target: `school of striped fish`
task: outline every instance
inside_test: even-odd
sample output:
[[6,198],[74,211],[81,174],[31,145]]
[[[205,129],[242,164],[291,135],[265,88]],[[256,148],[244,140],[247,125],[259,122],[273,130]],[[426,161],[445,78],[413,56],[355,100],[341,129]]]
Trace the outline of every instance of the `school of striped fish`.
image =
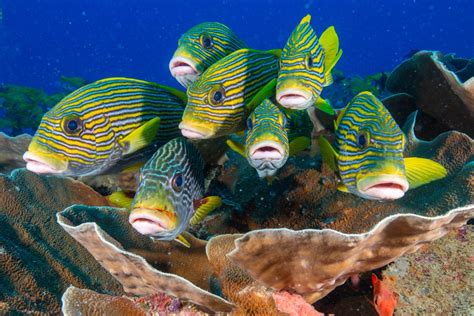
[[[140,233],[159,240],[173,240],[189,245],[182,234],[189,226],[197,223],[222,204],[219,196],[207,196],[205,182],[208,160],[204,159],[199,143],[211,142],[219,137],[227,137],[227,146],[242,156],[256,171],[259,177],[271,183],[289,158],[317,144],[323,162],[335,171],[340,179],[338,189],[367,199],[390,200],[402,198],[407,190],[446,177],[446,169],[438,163],[424,158],[403,156],[406,137],[382,102],[369,92],[361,92],[342,110],[335,111],[329,102],[321,98],[321,92],[334,81],[331,74],[342,54],[336,29],[331,25],[319,37],[311,25],[311,16],[307,15],[296,26],[282,49],[257,50],[249,47],[228,27],[218,22],[207,22],[195,26],[183,34],[169,63],[170,74],[185,88],[186,92],[154,83],[130,78],[107,78],[84,86],[67,96],[45,114],[24,156],[28,169],[39,174],[78,176],[107,174],[138,170],[140,184],[135,194],[117,192],[108,197],[112,203],[130,209],[129,223]],[[334,116],[334,143],[321,135],[315,143],[313,134],[325,129],[319,118],[322,112]]]

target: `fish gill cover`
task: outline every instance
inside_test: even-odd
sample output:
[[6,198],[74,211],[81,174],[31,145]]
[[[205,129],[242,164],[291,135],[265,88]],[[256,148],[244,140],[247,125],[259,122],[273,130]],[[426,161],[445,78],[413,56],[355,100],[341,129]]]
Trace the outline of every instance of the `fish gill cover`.
[[418,314],[431,313],[466,314],[472,311],[473,227],[469,222],[474,216],[474,65],[470,11],[474,10],[472,1],[442,2],[399,1],[394,3],[361,1],[354,3],[273,1],[217,3],[206,0],[163,3],[118,1],[69,3],[67,7],[53,0],[0,2],[0,260],[0,313],[18,313],[135,315],[223,313],[237,315],[365,315]]

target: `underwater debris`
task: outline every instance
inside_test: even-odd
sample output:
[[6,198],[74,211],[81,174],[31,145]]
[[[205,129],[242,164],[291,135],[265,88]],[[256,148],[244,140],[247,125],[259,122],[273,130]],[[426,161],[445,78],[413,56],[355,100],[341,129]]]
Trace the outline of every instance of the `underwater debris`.
[[[143,257],[127,251],[114,239],[100,228],[95,222],[86,222],[78,225],[68,219],[80,216],[74,213],[74,206],[57,215],[57,221],[68,233],[88,250],[100,264],[114,276],[123,286],[126,293],[142,296],[150,295],[160,291],[178,298],[184,301],[189,301],[202,307],[217,312],[230,312],[233,308],[233,304],[215,295],[200,288],[189,281],[175,274],[162,272],[152,267]],[[95,211],[101,212],[100,217],[108,216],[107,221],[112,221],[113,218],[128,216],[127,211],[122,209],[121,214],[112,214],[113,210],[102,209],[105,213],[100,210],[95,209]],[[115,209],[116,213],[121,210]]]
[[[398,66],[387,79],[387,89],[393,93],[406,93],[414,97],[418,108],[424,113],[452,129],[468,134],[471,138],[474,137],[474,93],[474,82],[472,78],[463,83],[453,72],[448,70],[446,66],[442,63],[443,56],[440,52],[426,51],[420,51]],[[439,130],[440,127],[434,126],[426,126],[426,128]]]
[[25,152],[30,142],[32,137],[27,134],[23,134],[18,136],[12,137],[0,132],[0,173],[6,174],[15,169],[24,167],[26,164],[22,158],[23,153]]
[[344,283],[351,275],[376,269],[393,261],[404,254],[413,252],[426,243],[444,236],[450,229],[462,226],[469,219],[474,217],[474,204],[452,210],[445,215],[432,218],[419,216],[411,214],[395,215],[384,219],[369,232],[357,235],[353,234],[345,234],[332,230],[314,230],[310,229],[298,231],[286,229],[269,229],[252,231],[235,240],[236,249],[227,254],[230,260],[246,271],[256,280],[263,284],[276,290],[289,290],[303,296],[307,302],[312,303],[325,296],[336,287]]
[[124,294],[120,284],[108,273],[102,270],[100,266],[87,251],[78,245],[55,221],[55,213],[72,204],[80,203],[91,205],[108,205],[107,200],[80,182],[67,178],[39,176],[24,169],[16,169],[9,176],[0,174],[0,246],[3,250],[0,255],[0,301],[8,305],[8,311],[14,313],[60,313],[60,297],[70,284],[83,288],[89,288],[115,295]]

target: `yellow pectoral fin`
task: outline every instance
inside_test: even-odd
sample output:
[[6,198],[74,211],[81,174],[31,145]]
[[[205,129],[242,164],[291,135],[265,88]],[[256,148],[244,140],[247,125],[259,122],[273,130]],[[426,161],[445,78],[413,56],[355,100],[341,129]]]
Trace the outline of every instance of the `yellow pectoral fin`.
[[410,157],[408,158],[404,158],[406,173],[409,184],[410,189],[416,188],[423,185],[433,181],[441,179],[447,176],[447,171],[444,166],[432,160],[423,158]]
[[130,197],[123,191],[119,191],[113,193],[107,197],[107,200],[112,204],[118,207],[127,208],[128,210],[131,206],[133,200],[134,199]]
[[294,156],[296,155],[307,148],[311,145],[311,139],[307,137],[303,136],[300,136],[291,141],[289,145],[289,154],[290,156]]
[[318,142],[323,161],[328,164],[331,169],[333,170],[337,170],[337,158],[338,154],[337,153],[333,147],[325,137],[321,136],[318,138]]
[[330,73],[333,68],[340,58],[342,54],[342,50],[339,49],[339,39],[337,34],[333,26],[331,26],[325,30],[321,36],[319,40],[324,49],[325,53],[325,62],[324,60],[325,68],[325,73],[326,79],[325,86],[326,86],[332,83],[332,77]]
[[176,241],[181,244],[188,248],[191,248],[191,244],[187,241],[183,235],[181,235],[183,234],[179,235],[175,238],[175,242]]
[[335,113],[335,112],[331,104],[326,100],[320,97],[318,97],[314,105],[315,105],[316,108],[330,115],[334,115]]
[[231,149],[239,154],[246,159],[245,150],[245,148],[243,144],[237,142],[230,139],[229,138],[226,142],[226,143]]
[[274,93],[277,81],[276,77],[269,82],[262,88],[259,91],[246,106],[248,113],[252,113],[255,108],[262,102],[267,98],[271,97]]
[[342,182],[338,184],[337,189],[339,191],[346,193],[350,193],[350,192],[346,186],[342,183]]
[[144,162],[138,162],[125,168],[121,170],[122,173],[129,172],[134,172],[139,171],[142,166],[146,163]]
[[119,144],[124,148],[124,155],[132,153],[137,151],[147,146],[152,143],[155,138],[157,133],[160,126],[160,118],[156,117],[148,121],[133,131],[123,139],[119,140]]
[[195,210],[195,213],[191,219],[190,222],[191,225],[194,225],[198,223],[206,216],[215,209],[222,205],[222,201],[220,197],[218,196],[211,196],[204,198],[197,202],[201,205]]

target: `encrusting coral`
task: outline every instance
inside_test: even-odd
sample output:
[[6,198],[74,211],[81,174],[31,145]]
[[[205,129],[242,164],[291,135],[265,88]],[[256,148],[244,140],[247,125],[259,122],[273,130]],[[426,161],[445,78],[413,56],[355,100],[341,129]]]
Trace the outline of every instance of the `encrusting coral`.
[[4,133],[0,133],[0,172],[5,174],[15,169],[24,167],[26,164],[22,157],[23,154],[27,149],[32,137],[28,134],[24,134],[14,137],[10,137]]

